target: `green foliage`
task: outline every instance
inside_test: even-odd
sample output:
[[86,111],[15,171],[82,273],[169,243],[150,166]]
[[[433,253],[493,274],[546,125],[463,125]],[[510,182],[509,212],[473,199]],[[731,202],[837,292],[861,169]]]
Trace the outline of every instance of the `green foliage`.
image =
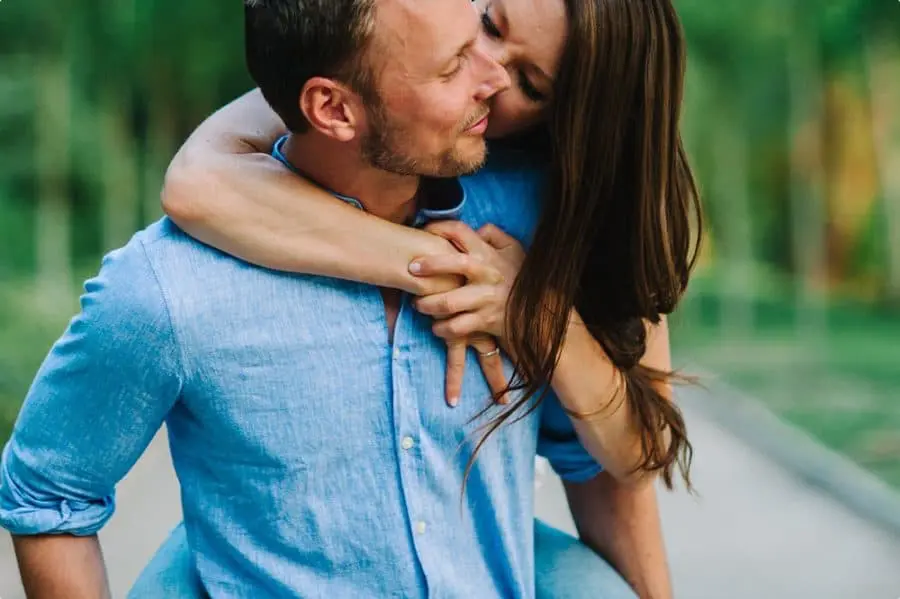
[[[205,115],[251,86],[243,61],[242,14],[239,3],[173,0],[5,0],[0,5],[0,135],[3,151],[0,166],[0,400],[0,439],[47,349],[77,306],[69,292],[82,269],[93,272],[101,255],[158,211],[158,190],[164,169],[177,145]],[[807,230],[828,230],[829,224],[797,211],[804,203],[823,202],[822,185],[802,135],[822,120],[823,91],[832,75],[850,73],[858,94],[867,95],[866,46],[877,39],[900,39],[900,6],[896,2],[780,0],[736,1],[676,0],[689,42],[689,63],[683,131],[704,195],[711,236],[706,276],[693,283],[705,299],[692,300],[685,309],[695,315],[740,314],[742,304],[757,306],[748,312],[754,331],[728,332],[732,322],[698,320],[696,334],[681,343],[726,372],[741,370],[731,365],[742,356],[749,360],[735,380],[750,384],[765,365],[755,354],[770,347],[759,338],[799,327],[797,319],[783,325],[769,320],[785,310],[760,308],[761,298],[780,297],[779,306],[793,303],[809,277],[797,255],[797,241]],[[881,195],[868,217],[866,228],[849,250],[854,275],[876,280],[875,289],[886,288],[888,250]],[[819,355],[811,369],[843,369],[839,354],[865,355],[863,340],[834,335],[835,354]],[[848,357],[847,377],[882,382],[884,369],[866,370]],[[706,343],[722,337],[757,340],[728,354]],[[807,420],[831,440],[833,426],[810,416]],[[786,392],[756,385],[761,394],[777,399]],[[64,255],[53,254],[60,238]],[[853,289],[855,280],[837,282]],[[46,287],[67,291],[52,295]]]

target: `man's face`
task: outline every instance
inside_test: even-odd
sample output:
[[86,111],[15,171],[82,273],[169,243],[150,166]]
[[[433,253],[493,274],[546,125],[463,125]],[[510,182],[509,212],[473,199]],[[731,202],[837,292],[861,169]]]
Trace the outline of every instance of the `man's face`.
[[370,54],[377,100],[369,102],[362,144],[363,155],[374,167],[400,174],[449,177],[469,173],[481,166],[486,154],[484,135],[489,110],[487,100],[510,85],[507,72],[483,50],[478,14],[469,0],[381,0],[377,5],[376,28]]

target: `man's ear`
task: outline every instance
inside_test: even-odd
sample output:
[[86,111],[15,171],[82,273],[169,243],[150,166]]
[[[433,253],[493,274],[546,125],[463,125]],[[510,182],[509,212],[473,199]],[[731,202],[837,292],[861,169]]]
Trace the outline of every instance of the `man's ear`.
[[345,86],[331,79],[320,77],[314,77],[307,81],[301,91],[299,99],[299,106],[312,128],[338,141],[347,142],[355,138],[361,123],[357,112],[361,106],[356,94]]

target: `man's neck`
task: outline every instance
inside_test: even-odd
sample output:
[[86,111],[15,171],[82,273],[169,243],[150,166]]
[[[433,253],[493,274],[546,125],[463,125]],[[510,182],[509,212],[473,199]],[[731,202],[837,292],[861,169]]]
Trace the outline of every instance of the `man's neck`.
[[419,182],[419,177],[399,175],[374,168],[363,161],[356,146],[336,142],[313,133],[298,135],[291,134],[284,144],[283,154],[295,168],[314,182],[335,193],[358,200],[368,212],[380,218],[398,223],[405,223],[412,219],[416,209],[416,193]]

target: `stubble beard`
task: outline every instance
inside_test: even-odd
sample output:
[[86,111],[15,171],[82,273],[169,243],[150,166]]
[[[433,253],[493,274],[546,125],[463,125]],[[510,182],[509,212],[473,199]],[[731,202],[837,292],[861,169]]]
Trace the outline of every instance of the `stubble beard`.
[[[409,145],[405,131],[391,123],[380,102],[369,102],[368,115],[369,131],[361,143],[362,157],[372,166],[384,171],[405,176],[456,177],[473,173],[483,166],[486,156],[486,146],[474,156],[462,156],[460,151],[455,147],[447,149],[436,155],[415,157],[406,150]],[[485,144],[483,138],[480,143]]]

